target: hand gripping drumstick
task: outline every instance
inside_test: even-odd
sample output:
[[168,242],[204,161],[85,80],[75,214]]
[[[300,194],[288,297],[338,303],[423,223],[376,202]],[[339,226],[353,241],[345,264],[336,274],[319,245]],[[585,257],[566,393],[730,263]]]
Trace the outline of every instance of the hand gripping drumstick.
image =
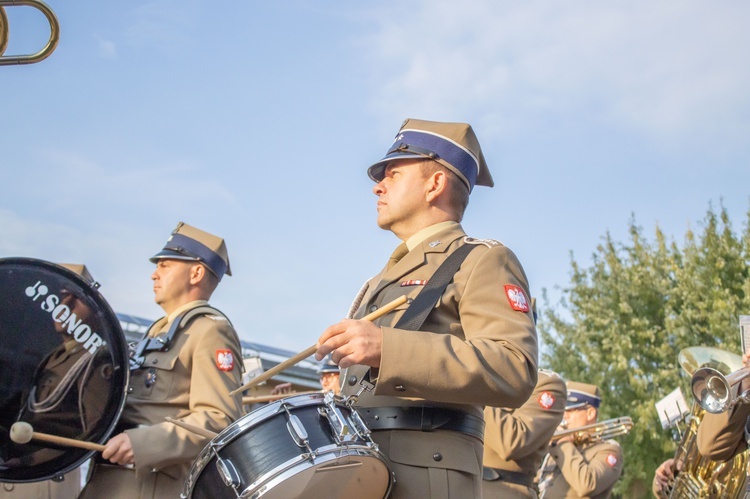
[[[239,388],[230,392],[230,397],[246,389],[256,385],[271,378],[280,372],[296,364],[314,354],[318,348],[316,344],[299,353],[265,372],[252,379],[247,383]],[[406,296],[401,296],[361,319],[367,321],[372,321],[388,313],[409,301]]]
[[170,417],[164,417],[165,421],[169,422],[175,425],[202,436],[209,439],[213,439],[218,433],[190,424],[180,420],[176,420]]
[[33,427],[29,423],[23,422],[15,422],[10,429],[10,439],[14,442],[20,444],[25,444],[33,439],[53,443],[64,446],[73,447],[102,452],[106,447],[100,444],[53,435],[33,431]]

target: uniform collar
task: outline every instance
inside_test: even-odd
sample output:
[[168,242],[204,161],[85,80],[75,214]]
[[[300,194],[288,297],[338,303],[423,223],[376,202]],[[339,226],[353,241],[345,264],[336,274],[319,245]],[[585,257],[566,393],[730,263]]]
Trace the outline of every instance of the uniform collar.
[[421,243],[430,238],[434,235],[450,228],[460,227],[460,223],[453,221],[445,221],[427,227],[419,231],[406,240],[405,242],[409,251],[413,250],[415,248]]

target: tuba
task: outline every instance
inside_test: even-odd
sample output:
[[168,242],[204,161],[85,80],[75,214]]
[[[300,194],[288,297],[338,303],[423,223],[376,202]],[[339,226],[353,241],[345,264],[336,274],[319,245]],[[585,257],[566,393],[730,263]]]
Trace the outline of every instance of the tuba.
[[[717,462],[702,456],[697,450],[697,430],[705,411],[696,401],[691,413],[686,419],[687,426],[675,453],[674,460],[682,462],[682,467],[675,479],[669,492],[668,498],[691,499],[696,498],[737,499],[744,497],[747,465],[747,452],[743,452],[727,462]],[[690,377],[699,369],[707,366],[727,374],[736,370],[742,365],[740,356],[711,347],[691,347],[682,350],[678,358],[683,369]]]

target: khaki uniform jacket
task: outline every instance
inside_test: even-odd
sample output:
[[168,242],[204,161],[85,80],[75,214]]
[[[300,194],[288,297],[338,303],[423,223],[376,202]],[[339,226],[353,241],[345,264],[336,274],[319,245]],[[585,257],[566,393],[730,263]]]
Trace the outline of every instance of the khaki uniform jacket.
[[[403,314],[405,306],[377,320],[383,331],[381,366],[370,374],[376,380],[374,392],[364,392],[355,407],[410,406],[449,407],[482,417],[484,405],[521,406],[531,394],[537,378],[537,337],[530,305],[526,313],[512,309],[505,285],[520,287],[528,300],[529,289],[525,272],[515,255],[503,245],[493,241],[479,245],[469,254],[418,332],[393,328]],[[475,438],[457,432],[445,431],[424,432],[396,430],[399,438],[391,438],[392,431],[374,431],[374,438],[386,452],[392,462],[405,465],[396,469],[396,484],[390,497],[465,497],[473,494],[464,487],[475,487],[474,495],[481,494],[482,443]],[[437,233],[414,248],[390,269],[385,269],[368,282],[368,288],[354,317],[360,318],[401,296],[415,297],[437,269],[455,249],[467,243],[460,224]],[[457,477],[445,478],[445,474],[434,473],[428,485],[409,478],[415,466],[421,469],[457,470],[468,477],[468,484],[455,486],[465,488],[454,493],[447,484],[461,484]],[[360,381],[368,370],[365,366],[352,366],[343,376],[343,393],[348,396],[358,391]]]
[[745,436],[745,430],[750,414],[750,404],[737,404],[729,411],[717,414],[704,413],[703,417],[697,431],[697,444],[700,454],[713,460],[722,462],[728,460],[747,449],[748,445]]
[[542,472],[543,479],[551,466],[554,466],[552,482],[539,496],[545,499],[558,498],[591,498],[602,499],[610,497],[613,488],[621,474],[623,466],[623,455],[619,443],[613,440],[605,440],[583,445],[578,447],[571,442],[567,441],[550,448],[549,453],[551,458]]
[[[548,448],[551,439],[564,416],[567,393],[565,383],[561,377],[553,372],[540,370],[537,384],[531,396],[525,404],[517,409],[486,407],[484,411],[485,421],[484,466],[501,470],[524,473],[533,480],[537,473]],[[536,492],[528,487],[499,480],[483,480],[483,497],[488,498],[496,497],[519,498],[536,497]]]
[[[99,469],[113,467],[98,465],[83,494],[90,492],[89,497],[158,498],[179,497],[193,461],[208,442],[206,438],[163,420],[168,416],[214,432],[220,432],[241,416],[241,395],[231,397],[228,393],[241,385],[242,366],[241,347],[236,332],[226,318],[215,315],[204,315],[192,319],[187,326],[176,334],[168,351],[148,353],[141,368],[131,372],[129,392],[120,423],[133,428],[125,431],[131,439],[135,458],[135,479],[124,479],[122,485],[112,486],[118,480],[104,472],[99,475]],[[148,334],[153,337],[168,330],[170,325],[164,317],[152,326]],[[195,302],[183,310],[189,310],[206,303]],[[232,353],[231,365],[221,362],[228,360],[227,353]],[[123,467],[115,467],[121,470],[129,471]]]

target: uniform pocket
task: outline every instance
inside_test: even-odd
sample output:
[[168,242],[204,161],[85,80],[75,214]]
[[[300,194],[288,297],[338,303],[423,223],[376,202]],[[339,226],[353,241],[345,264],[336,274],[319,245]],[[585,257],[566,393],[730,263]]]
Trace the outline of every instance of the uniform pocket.
[[471,437],[450,431],[422,432],[397,430],[391,432],[391,436],[388,457],[394,462],[411,466],[446,469],[459,471],[475,475],[481,475],[481,464],[482,444]]
[[175,376],[175,367],[178,357],[175,352],[169,352],[152,352],[147,355],[144,362],[143,367],[132,372],[130,379],[131,396],[135,398],[147,399],[157,401],[169,400]]

